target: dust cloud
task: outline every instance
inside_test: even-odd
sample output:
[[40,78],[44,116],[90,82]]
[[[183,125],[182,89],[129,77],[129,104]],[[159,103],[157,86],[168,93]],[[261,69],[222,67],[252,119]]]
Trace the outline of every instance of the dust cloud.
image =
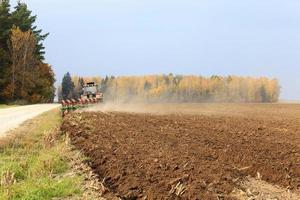
[[283,114],[285,117],[293,120],[297,119],[299,124],[300,117],[299,112],[300,108],[300,104],[269,104],[233,103],[146,103],[138,102],[140,103],[133,102],[129,103],[115,102],[106,102],[101,104],[93,105],[84,109],[79,110],[78,112],[103,112],[107,113],[112,112],[119,112],[136,113],[140,114],[144,113],[155,114],[185,114],[217,116],[234,116],[252,118],[266,118],[273,119],[278,118],[279,120]]
[[164,114],[171,113],[175,112],[173,109],[173,112],[167,107],[169,106],[164,106],[164,104],[155,104],[137,103],[106,103],[102,104],[96,105],[83,109],[83,111],[94,112],[99,112],[97,111],[104,112],[118,112],[137,113],[141,113]]

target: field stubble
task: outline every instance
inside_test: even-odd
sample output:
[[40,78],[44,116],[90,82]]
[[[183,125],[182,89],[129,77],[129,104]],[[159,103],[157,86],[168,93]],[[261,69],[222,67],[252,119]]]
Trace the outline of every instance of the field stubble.
[[158,105],[149,105],[122,106],[102,105],[94,112],[75,113],[65,118],[61,130],[70,134],[71,142],[87,156],[91,158],[91,165],[94,170],[102,179],[104,184],[111,192],[125,199],[232,199],[236,198],[245,199],[251,197],[289,199],[299,199],[298,193],[300,186],[300,104],[172,104]]

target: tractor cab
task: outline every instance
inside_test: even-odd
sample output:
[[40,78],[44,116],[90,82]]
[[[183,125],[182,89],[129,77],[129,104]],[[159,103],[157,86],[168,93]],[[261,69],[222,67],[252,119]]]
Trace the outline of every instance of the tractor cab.
[[83,88],[83,93],[81,97],[84,99],[86,99],[95,98],[101,102],[103,98],[103,96],[99,89],[98,85],[94,82],[88,82],[87,84],[86,82],[86,86],[85,84]]

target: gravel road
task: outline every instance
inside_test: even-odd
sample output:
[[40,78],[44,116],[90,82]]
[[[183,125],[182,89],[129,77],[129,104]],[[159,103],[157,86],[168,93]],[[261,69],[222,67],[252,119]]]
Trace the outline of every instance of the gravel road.
[[0,137],[3,137],[8,131],[17,127],[25,121],[33,118],[42,113],[58,107],[61,105],[57,104],[35,104],[37,105],[32,105],[15,107],[3,109],[0,109]]

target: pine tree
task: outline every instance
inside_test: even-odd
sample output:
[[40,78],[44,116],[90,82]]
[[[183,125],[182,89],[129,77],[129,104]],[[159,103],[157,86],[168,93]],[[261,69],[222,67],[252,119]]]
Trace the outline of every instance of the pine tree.
[[36,54],[42,61],[44,58],[44,54],[45,54],[44,50],[43,39],[44,41],[49,34],[50,33],[44,34],[42,34],[42,30],[37,28],[34,24],[37,18],[37,16],[36,15],[32,15],[32,11],[28,10],[27,5],[24,3],[18,2],[17,6],[16,6],[14,11],[12,13],[11,17],[13,25],[18,27],[24,32],[30,30],[33,32],[36,38]]
[[68,99],[73,98],[74,90],[75,86],[72,80],[71,76],[69,72],[67,72],[64,76],[62,80],[62,95],[63,99]]
[[149,91],[151,88],[151,83],[146,80],[144,84],[144,89],[145,91]]
[[270,102],[269,99],[266,89],[264,85],[262,85],[260,89],[261,101],[261,102],[265,103],[266,102]]
[[83,89],[85,82],[84,84],[84,80],[81,76],[79,79],[79,84]]
[[79,78],[78,83],[79,81],[78,85],[79,83],[79,89],[80,87],[79,94],[82,95],[83,94],[83,90],[84,86],[85,82],[84,84],[84,80],[81,76],[81,78]]
[[[9,55],[7,42],[9,38],[9,34],[11,26],[11,25],[10,5],[8,0],[0,0],[0,91],[3,91],[4,88],[8,80],[7,81],[7,77],[9,62]],[[4,101],[1,97],[2,96],[0,93],[0,101]]]
[[81,96],[83,92],[84,82],[83,78],[79,77],[75,85],[74,92],[72,96],[73,96],[73,98],[79,99]]
[[7,51],[8,50],[7,41],[9,37],[10,30],[12,26],[11,22],[10,5],[8,0],[0,0],[0,49]]
[[105,78],[106,79],[102,79],[101,84],[101,90],[99,90],[103,93],[105,93],[108,87],[108,83],[109,79],[107,75]]

